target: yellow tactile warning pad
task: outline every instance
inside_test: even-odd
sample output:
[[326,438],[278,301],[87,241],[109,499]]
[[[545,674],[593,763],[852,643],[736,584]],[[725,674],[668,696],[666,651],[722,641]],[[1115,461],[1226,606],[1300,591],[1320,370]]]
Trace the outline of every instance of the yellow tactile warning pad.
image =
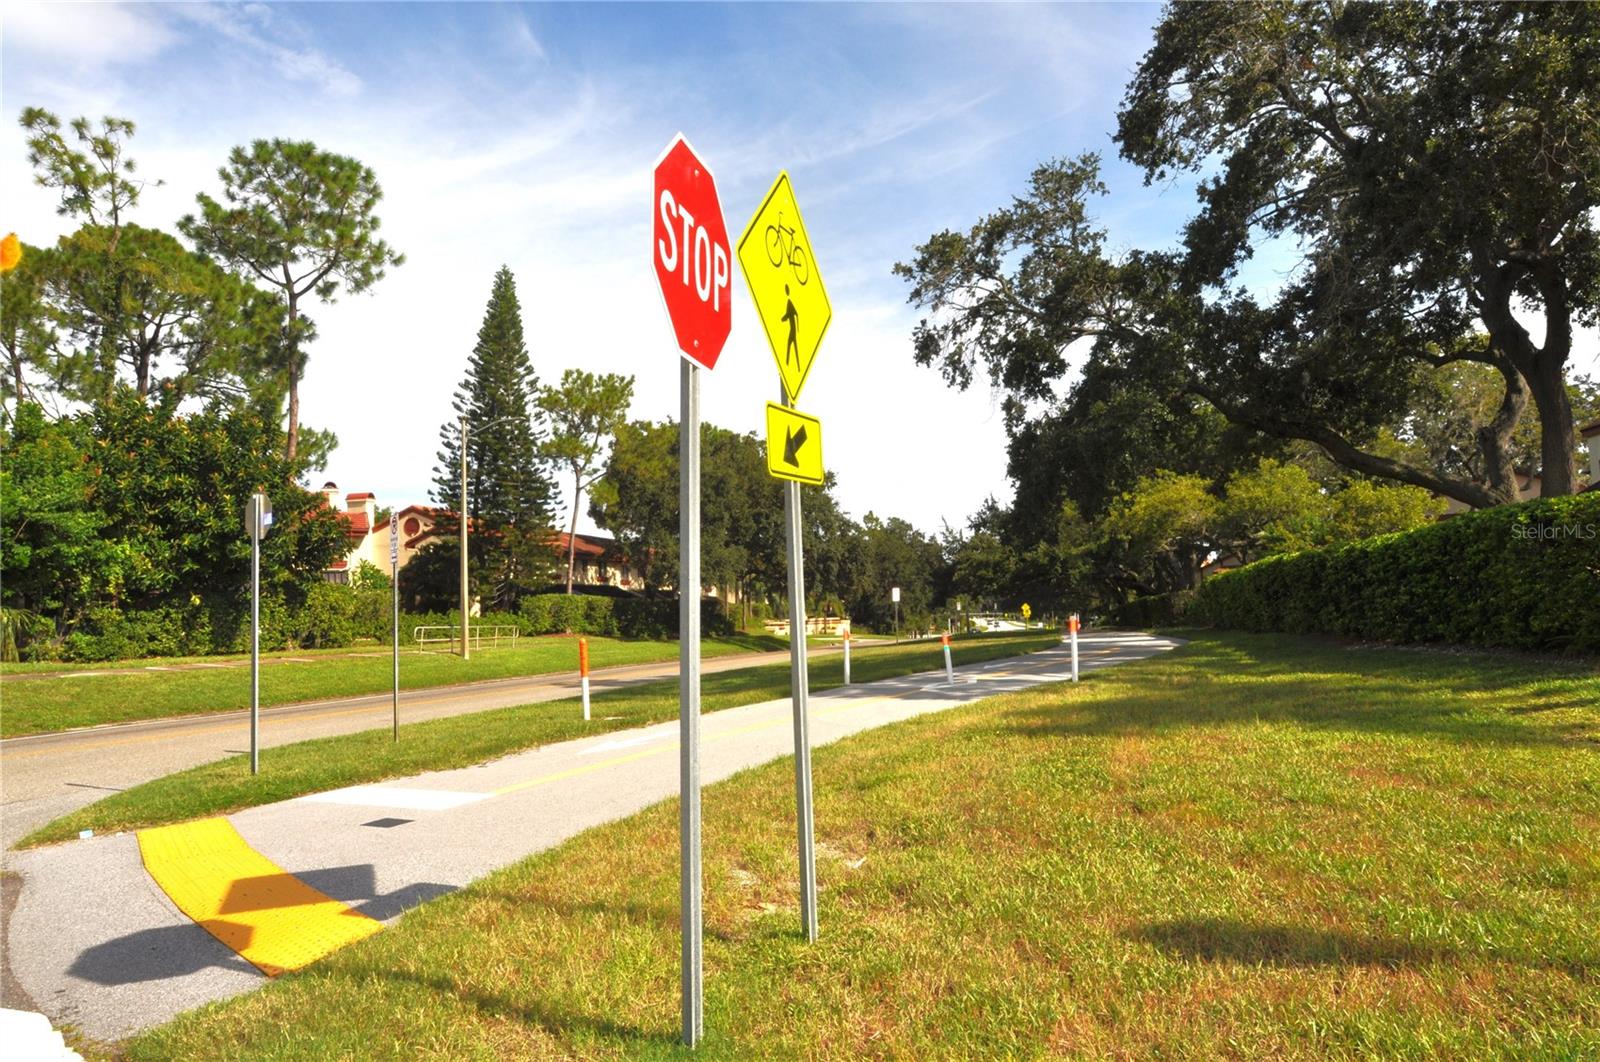
[[138,831],[141,854],[146,870],[180,910],[270,977],[300,968],[348,944],[380,931],[382,924],[329,897],[286,872],[249,846],[227,820],[220,817]]

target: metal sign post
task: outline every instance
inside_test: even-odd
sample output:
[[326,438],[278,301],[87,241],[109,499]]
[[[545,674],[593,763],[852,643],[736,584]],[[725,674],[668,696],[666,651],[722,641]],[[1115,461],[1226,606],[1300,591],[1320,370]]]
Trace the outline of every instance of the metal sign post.
[[399,550],[397,513],[391,513],[390,524],[390,550],[392,597],[392,642],[393,648],[392,659],[393,669],[392,722],[392,739],[397,742],[398,738],[398,711],[400,680],[399,673],[400,652],[399,647],[399,619],[398,556]]
[[260,567],[260,542],[272,520],[271,502],[263,493],[257,492],[248,500],[244,514],[245,530],[251,541],[251,685],[250,752],[252,776],[259,773],[259,690],[260,666],[259,635]]
[[695,1047],[703,1033],[703,990],[701,812],[699,772],[700,662],[700,481],[699,368],[685,359],[680,366],[681,409],[679,450],[680,462],[680,826],[682,941],[682,1021],[684,1042]]
[[791,645],[791,693],[793,712],[801,923],[807,942],[817,940],[818,928],[812,797],[812,779],[808,724],[808,684],[801,486],[797,481],[784,483]]
[[469,613],[470,607],[468,581],[468,530],[467,465],[468,423],[465,415],[459,418],[460,442],[460,478],[461,482],[459,511],[460,527],[460,575],[462,660],[470,660],[469,626],[470,622]]
[[896,639],[898,642],[899,632],[899,605],[901,597],[901,589],[897,586],[891,588],[891,596],[894,607],[894,630]]
[[680,795],[682,1040],[694,1048],[704,1034],[703,993],[701,811],[698,751],[700,698],[700,487],[701,453],[699,400],[700,368],[713,369],[731,331],[731,251],[713,175],[680,133],[658,159],[654,172],[651,245],[652,262],[680,353],[680,544]]
[[818,927],[809,724],[801,482],[821,486],[826,478],[821,452],[821,421],[794,409],[831,318],[831,304],[787,173],[781,171],[740,238],[737,253],[782,383],[778,402],[766,404],[768,474],[784,479],[785,516],[791,646],[791,693],[793,716],[801,926],[808,943],[817,939]]

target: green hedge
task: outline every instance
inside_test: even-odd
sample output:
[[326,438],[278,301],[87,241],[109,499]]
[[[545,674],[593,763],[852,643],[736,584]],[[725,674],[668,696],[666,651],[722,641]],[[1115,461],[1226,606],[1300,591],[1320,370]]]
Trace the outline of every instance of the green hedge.
[[[526,634],[567,633],[650,639],[676,638],[678,631],[678,602],[673,598],[623,598],[576,594],[543,594],[526,597],[521,601],[519,616]],[[733,633],[732,617],[717,599],[701,599],[702,636],[725,636]]]
[[[160,656],[197,656],[248,651],[250,643],[249,601],[220,598],[134,610],[105,607],[92,609],[64,639],[44,629],[25,631],[21,654],[27,660],[108,661]],[[391,591],[323,583],[313,586],[302,605],[291,609],[281,598],[264,596],[260,605],[262,649],[346,648],[362,638],[387,643],[391,637]],[[679,624],[676,599],[615,598],[587,595],[546,594],[523,598],[518,613],[488,613],[473,619],[473,626],[515,626],[523,636],[566,633],[645,639],[676,638]],[[458,625],[459,612],[403,613],[400,618],[401,644],[411,644],[415,627]],[[708,637],[733,634],[733,622],[720,602],[711,598],[702,602],[702,633]]]
[[1539,500],[1463,514],[1414,531],[1376,537],[1351,544],[1269,558],[1207,579],[1184,611],[1186,620],[1253,631],[1339,634],[1396,642],[1437,642],[1572,653],[1600,653],[1600,491],[1582,495]]

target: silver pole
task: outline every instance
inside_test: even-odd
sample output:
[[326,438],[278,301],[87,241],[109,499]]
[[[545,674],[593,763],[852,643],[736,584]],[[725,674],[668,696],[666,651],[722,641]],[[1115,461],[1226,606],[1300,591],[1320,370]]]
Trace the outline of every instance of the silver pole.
[[468,582],[468,529],[467,462],[468,426],[466,417],[462,415],[459,419],[460,433],[460,475],[461,479],[460,502],[460,574],[462,653],[463,660],[470,659],[469,626],[469,614],[470,608]]
[[680,571],[679,576],[680,620],[680,794],[682,1037],[686,1046],[695,1047],[703,1035],[703,953],[701,847],[701,810],[698,755],[700,702],[700,497],[699,368],[685,359],[680,366]]
[[785,487],[786,528],[791,636],[791,691],[793,717],[800,887],[801,926],[807,941],[814,942],[818,935],[810,748],[808,730],[808,686],[801,494],[799,482],[787,481]]
[[398,742],[398,712],[400,681],[400,645],[398,619],[399,615],[398,580],[398,562],[393,560],[391,565],[392,599],[393,677],[392,716],[392,736],[394,741]]
[[252,566],[251,571],[251,607],[252,629],[250,741],[251,773],[255,776],[259,771],[259,677],[260,671],[259,648],[259,567],[261,524],[261,494],[256,494],[253,499],[251,509]]

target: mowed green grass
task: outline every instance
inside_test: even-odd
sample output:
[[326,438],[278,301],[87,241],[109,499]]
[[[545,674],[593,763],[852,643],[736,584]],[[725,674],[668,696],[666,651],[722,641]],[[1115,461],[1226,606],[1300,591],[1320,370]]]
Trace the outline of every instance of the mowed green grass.
[[[791,764],[778,761],[711,787],[704,793],[706,1034],[696,1058],[1255,1057],[1590,1058],[1600,1053],[1600,670],[1503,658],[1340,647],[1283,636],[1208,635],[1164,657],[862,734],[815,752],[821,941],[809,946],[798,936]],[[678,810],[674,801],[582,836],[411,912],[397,926],[252,994],[192,1012],[125,1045],[130,1059],[688,1057],[678,1045]]]
[[[38,829],[19,842],[24,847],[76,838],[83,828],[104,833],[188,820],[350,785],[475,764],[509,753],[547,744],[677,718],[678,686],[676,678],[592,697],[592,721],[583,722],[577,698],[472,713],[401,726],[398,742],[387,727],[260,750],[260,774],[251,776],[248,756],[235,756],[192,768],[115,793]],[[702,678],[702,710],[713,711],[790,695],[790,669],[786,662],[706,675]],[[942,667],[942,647],[937,642],[903,646],[884,645],[857,650],[852,657],[852,680],[863,682]],[[952,640],[952,656],[957,663],[973,663],[1029,652],[1059,644],[1058,635],[982,636]],[[810,660],[811,689],[825,689],[842,684],[842,655],[831,654]]]
[[[119,674],[71,673],[71,677],[21,678],[5,682],[0,718],[0,736],[9,737],[94,725],[248,708],[250,703],[250,675],[248,665],[223,668]],[[402,650],[401,688],[411,689],[578,670],[577,637],[548,636],[519,639],[513,644],[477,649],[468,661],[449,653]],[[261,677],[261,704],[267,706],[383,692],[392,689],[392,658],[387,647],[378,646],[365,655],[338,653],[264,662]],[[592,669],[676,659],[678,642],[588,638]],[[703,656],[787,649],[788,641],[759,634],[703,641]],[[121,666],[144,667],[157,661],[129,661]]]

